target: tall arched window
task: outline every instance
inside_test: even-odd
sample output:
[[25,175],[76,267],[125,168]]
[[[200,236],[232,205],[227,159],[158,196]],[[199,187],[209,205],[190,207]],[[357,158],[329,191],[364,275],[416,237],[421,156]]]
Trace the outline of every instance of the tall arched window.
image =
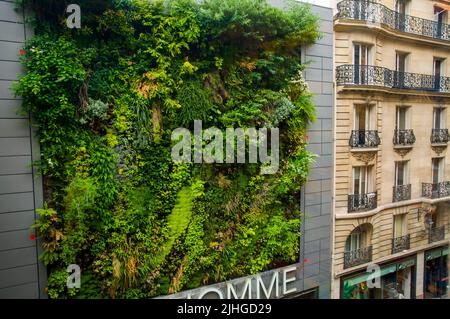
[[346,243],[344,258],[344,268],[348,268],[369,262],[372,260],[372,250],[371,243],[372,229],[372,225],[368,224],[362,224],[354,229],[347,238]]

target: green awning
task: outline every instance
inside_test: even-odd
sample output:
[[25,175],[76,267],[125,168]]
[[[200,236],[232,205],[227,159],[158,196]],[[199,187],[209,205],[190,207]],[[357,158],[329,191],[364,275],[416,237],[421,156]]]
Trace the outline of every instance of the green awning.
[[426,252],[426,259],[427,261],[441,257],[443,254],[443,248],[439,248],[428,252]]
[[414,265],[415,265],[416,261],[415,258],[413,258],[398,264],[398,270],[400,270],[408,268]]

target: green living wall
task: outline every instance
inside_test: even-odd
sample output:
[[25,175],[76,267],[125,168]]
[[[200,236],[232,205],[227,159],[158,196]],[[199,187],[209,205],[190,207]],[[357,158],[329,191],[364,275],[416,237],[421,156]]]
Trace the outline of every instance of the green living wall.
[[[35,227],[43,242],[44,254],[40,257],[49,269],[48,291],[50,298],[147,298],[197,287],[298,262],[301,215],[299,199],[301,186],[305,183],[313,156],[305,150],[305,133],[307,124],[314,119],[314,109],[306,83],[302,80],[301,46],[311,44],[319,37],[317,17],[311,14],[309,7],[297,4],[280,11],[261,0],[81,1],[81,29],[67,29],[65,8],[71,2],[56,0],[22,0],[19,5],[31,6],[36,36],[29,41],[21,54],[26,73],[15,86],[16,93],[23,97],[24,110],[32,112],[40,141],[42,157],[36,164],[43,175],[46,206],[39,210],[40,218]],[[260,164],[194,164],[173,162],[171,155],[173,130],[181,126],[193,130],[194,120],[203,120],[203,128],[216,127],[224,131],[228,128],[278,127],[280,131],[280,168],[275,175],[260,174]],[[82,270],[81,289],[66,289],[67,269],[68,264],[79,264]]]

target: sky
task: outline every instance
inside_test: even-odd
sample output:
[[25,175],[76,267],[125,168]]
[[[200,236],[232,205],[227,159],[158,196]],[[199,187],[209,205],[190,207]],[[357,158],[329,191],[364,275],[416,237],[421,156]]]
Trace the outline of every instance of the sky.
[[313,4],[331,8],[333,3],[333,0],[299,0],[302,2],[312,3]]

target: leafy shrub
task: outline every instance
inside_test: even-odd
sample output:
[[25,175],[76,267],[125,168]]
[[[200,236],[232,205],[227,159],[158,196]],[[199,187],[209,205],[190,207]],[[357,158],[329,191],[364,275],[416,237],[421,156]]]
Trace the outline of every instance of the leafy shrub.
[[90,98],[89,97],[89,102],[87,106],[87,108],[83,113],[79,121],[83,124],[90,123],[96,120],[101,121],[105,121],[108,117],[108,105],[105,103],[99,100],[94,100]]

